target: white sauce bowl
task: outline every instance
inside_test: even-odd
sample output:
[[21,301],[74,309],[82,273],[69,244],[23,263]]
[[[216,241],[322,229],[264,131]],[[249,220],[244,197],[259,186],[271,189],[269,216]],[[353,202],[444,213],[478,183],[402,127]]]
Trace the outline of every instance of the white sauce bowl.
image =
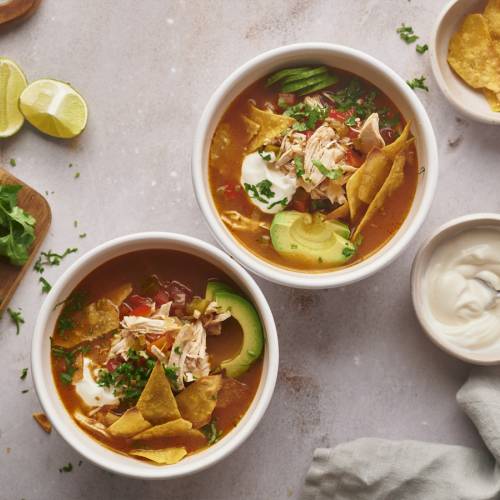
[[425,284],[426,276],[432,256],[440,246],[460,233],[471,229],[482,228],[492,228],[500,231],[500,214],[479,213],[465,216],[454,219],[437,229],[433,234],[420,248],[414,260],[411,275],[411,289],[414,308],[418,319],[424,331],[436,345],[449,354],[463,361],[480,365],[487,365],[500,364],[500,353],[498,347],[486,348],[475,351],[463,348],[446,338],[429,317],[430,313],[425,298],[426,289]]
[[[249,270],[270,281],[290,287],[309,289],[331,288],[350,284],[370,276],[390,263],[403,251],[419,229],[427,214],[435,192],[438,175],[438,159],[436,142],[431,123],[422,104],[403,79],[392,70],[376,59],[362,52],[347,47],[325,43],[302,43],[278,48],[257,56],[232,73],[220,86],[211,97],[200,119],[195,138],[192,159],[192,179],[197,200],[212,232],[223,248]],[[221,118],[232,101],[251,84],[262,77],[285,67],[304,64],[323,64],[351,72],[371,82],[389,97],[407,120],[412,120],[412,132],[416,138],[419,166],[426,170],[419,177],[415,198],[407,218],[392,239],[366,259],[351,266],[328,272],[300,272],[278,266],[263,260],[245,247],[232,235],[220,218],[210,192],[208,173],[208,157],[213,134]]]
[[[77,451],[94,464],[119,474],[145,479],[165,479],[179,477],[199,471],[215,464],[239,447],[249,436],[263,417],[273,393],[278,372],[279,356],[277,333],[272,313],[265,297],[254,280],[246,271],[223,252],[213,246],[195,238],[172,233],[151,232],[135,234],[118,238],[103,244],[84,255],[65,272],[53,287],[42,306],[37,320],[32,343],[32,373],[36,391],[44,411],[58,433]],[[175,465],[158,466],[112,451],[92,438],[76,424],[59,397],[52,375],[50,353],[50,340],[58,314],[54,307],[67,297],[86,275],[106,262],[123,254],[150,249],[174,250],[194,255],[211,263],[228,275],[254,304],[260,316],[266,336],[264,361],[261,379],[255,398],[235,429],[208,449],[187,457]]]
[[466,16],[473,13],[482,13],[487,4],[487,0],[451,0],[444,8],[438,18],[430,44],[430,55],[433,74],[442,92],[450,103],[458,112],[466,117],[483,123],[500,125],[500,113],[491,110],[481,90],[474,89],[469,86],[452,70],[447,61],[449,43],[451,38],[458,30],[464,21]]

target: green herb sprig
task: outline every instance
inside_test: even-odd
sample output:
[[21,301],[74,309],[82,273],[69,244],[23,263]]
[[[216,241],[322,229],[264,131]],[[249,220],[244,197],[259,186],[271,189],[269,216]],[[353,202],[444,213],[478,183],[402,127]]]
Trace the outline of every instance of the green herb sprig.
[[21,325],[25,323],[21,310],[15,311],[13,309],[9,308],[8,307],[7,311],[10,317],[10,318],[15,325],[16,329],[16,335],[19,335],[21,327]]
[[426,82],[426,77],[424,76],[419,77],[421,78],[415,78],[412,80],[408,80],[407,83],[413,90],[418,89],[420,89],[428,92],[429,90],[425,82]]

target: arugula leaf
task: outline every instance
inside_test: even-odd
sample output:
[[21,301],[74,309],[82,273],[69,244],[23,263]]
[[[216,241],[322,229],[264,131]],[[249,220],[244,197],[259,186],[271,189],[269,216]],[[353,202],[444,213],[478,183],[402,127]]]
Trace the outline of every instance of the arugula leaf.
[[341,177],[343,173],[342,169],[338,168],[333,169],[331,170],[326,167],[323,163],[317,160],[312,160],[313,165],[326,177],[331,180],[335,180]]
[[28,259],[29,255],[29,249],[35,238],[35,231],[36,219],[19,207],[17,205],[17,194],[23,187],[19,185],[0,185],[0,256],[4,256],[8,258],[11,264],[18,266],[24,265]]

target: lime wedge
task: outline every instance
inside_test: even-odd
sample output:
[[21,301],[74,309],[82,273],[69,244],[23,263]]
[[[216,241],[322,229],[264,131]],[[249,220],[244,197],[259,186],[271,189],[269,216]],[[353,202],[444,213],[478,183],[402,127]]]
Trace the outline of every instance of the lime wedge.
[[27,81],[21,69],[12,61],[6,58],[0,57],[0,138],[5,138],[14,135],[22,126],[24,122],[24,118],[18,107],[18,103],[19,97],[27,85]]
[[88,113],[87,106],[83,98],[67,83],[49,79],[42,79],[31,83],[22,93],[19,100],[20,109],[26,119],[37,129],[51,136],[59,138],[72,138],[77,136],[82,132],[86,125]]

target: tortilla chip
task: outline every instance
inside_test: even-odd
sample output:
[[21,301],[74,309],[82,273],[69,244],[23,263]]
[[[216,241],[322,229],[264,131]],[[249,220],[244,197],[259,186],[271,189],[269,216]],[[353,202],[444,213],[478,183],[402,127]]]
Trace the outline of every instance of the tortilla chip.
[[180,418],[158,425],[154,426],[134,436],[133,439],[134,440],[144,439],[143,440],[167,437],[181,436],[192,429],[192,424],[188,421]]
[[224,156],[227,152],[231,143],[231,131],[230,127],[228,123],[222,122],[224,123],[220,123],[215,132],[212,140],[212,144],[210,150],[210,160],[215,161]]
[[102,298],[88,305],[80,312],[76,313],[70,317],[75,326],[71,330],[57,331],[53,337],[53,343],[58,346],[69,348],[73,347],[85,341],[94,340],[118,328],[119,326],[119,312],[117,306],[110,300],[106,298]]
[[338,207],[331,212],[327,214],[325,218],[328,220],[344,219],[348,217],[349,217],[350,212],[349,207],[349,203],[346,201],[344,204]]
[[32,415],[35,420],[46,433],[51,433],[52,428],[52,424],[44,413],[33,413]]
[[371,219],[378,210],[382,208],[387,198],[391,196],[396,189],[400,187],[404,179],[404,168],[406,160],[406,156],[403,154],[399,154],[394,161],[390,172],[383,185],[370,204],[365,214],[356,229],[355,233],[353,234],[352,241],[356,241],[357,238],[361,231]]
[[403,130],[398,138],[393,142],[383,147],[382,151],[386,156],[392,160],[394,160],[397,155],[404,149],[408,146],[408,138],[410,133],[411,121],[410,119],[406,124]]
[[252,120],[245,115],[241,115],[242,120],[244,124],[245,134],[246,132],[245,140],[247,144],[257,135],[261,127],[258,123]]
[[486,88],[496,93],[500,92],[500,57],[494,46],[485,17],[480,14],[472,14],[467,16],[461,28],[451,38],[448,54],[448,62],[455,72],[470,86],[474,88]]
[[287,116],[276,114],[270,111],[266,111],[259,109],[250,103],[247,117],[259,126],[259,130],[248,145],[247,148],[248,153],[251,153],[281,134],[296,121],[292,118]]
[[246,396],[248,395],[250,389],[248,385],[230,377],[224,377],[222,380],[222,385],[217,397],[216,408],[226,408],[242,400]]
[[133,289],[131,283],[126,283],[110,290],[103,295],[106,299],[107,298],[112,301],[115,305],[119,307],[124,301],[132,292]]
[[161,363],[157,362],[137,403],[137,407],[146,420],[156,425],[180,418],[181,415],[177,406],[176,400],[173,395],[171,387]]
[[199,428],[209,423],[217,402],[217,396],[222,384],[222,375],[211,375],[200,378],[177,395],[176,399],[181,414],[184,419],[188,420],[192,423],[194,428]]
[[493,38],[500,38],[500,0],[489,0],[483,14],[486,20],[490,33]]
[[128,410],[115,422],[106,430],[113,436],[129,438],[151,427],[150,423],[146,421],[140,411],[135,407]]
[[166,465],[172,465],[179,462],[183,458],[187,455],[187,450],[183,447],[178,448],[172,447],[173,448],[157,449],[153,450],[143,449],[131,450],[129,454],[145,458],[159,464]]
[[493,92],[487,89],[483,89],[483,93],[492,111],[496,112],[500,112],[500,93],[496,94]]

